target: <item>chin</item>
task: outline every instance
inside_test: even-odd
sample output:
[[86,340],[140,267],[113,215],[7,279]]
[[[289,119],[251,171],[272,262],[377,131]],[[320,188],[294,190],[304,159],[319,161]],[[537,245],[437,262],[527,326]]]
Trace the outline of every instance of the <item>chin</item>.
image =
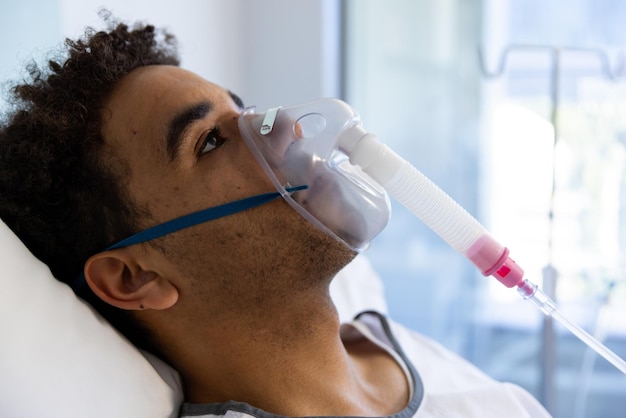
[[314,225],[309,224],[311,230],[307,247],[309,256],[312,263],[311,268],[316,271],[319,275],[324,276],[330,280],[340,270],[352,261],[358,253],[336,238],[329,235]]

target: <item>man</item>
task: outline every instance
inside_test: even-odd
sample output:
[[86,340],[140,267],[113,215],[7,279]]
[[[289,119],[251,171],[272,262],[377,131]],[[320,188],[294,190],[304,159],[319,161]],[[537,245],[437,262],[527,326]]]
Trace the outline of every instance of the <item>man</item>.
[[67,43],[69,55],[64,62],[51,62],[49,75],[32,67],[33,82],[14,87],[15,110],[0,129],[0,216],[58,279],[71,284],[82,271],[87,285],[77,290],[137,345],[152,350],[178,370],[183,381],[186,402],[181,409],[182,416],[210,416],[230,414],[302,416],[548,416],[528,394],[513,385],[497,384],[452,354],[373,313],[363,313],[354,323],[341,325],[328,291],[333,276],[355,256],[353,251],[300,216],[282,198],[140,243],[109,247],[130,235],[194,212],[276,190],[240,136],[237,121],[243,105],[236,95],[178,67],[174,38],[149,26],[128,27],[120,24],[106,32],[88,33],[84,39]]

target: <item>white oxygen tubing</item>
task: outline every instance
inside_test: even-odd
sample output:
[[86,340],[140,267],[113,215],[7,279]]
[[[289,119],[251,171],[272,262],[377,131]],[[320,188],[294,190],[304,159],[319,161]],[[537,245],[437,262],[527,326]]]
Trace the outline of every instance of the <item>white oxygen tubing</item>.
[[541,309],[546,314],[556,319],[580,339],[621,371],[626,374],[626,362],[581,328],[563,316],[553,301],[532,283],[523,278],[523,271],[508,256],[508,250],[493,240],[482,225],[451,198],[420,172],[385,145],[380,143],[374,134],[367,134],[356,142],[346,141],[342,147],[349,152],[349,158],[351,163],[359,166],[393,196],[456,250],[467,256],[478,267],[489,266],[492,260],[498,259],[495,268],[483,271],[483,275],[492,275],[508,287],[518,286],[518,293]]
[[367,134],[354,147],[349,157],[351,163],[359,166],[369,175],[382,186],[395,198],[428,226],[453,248],[463,254],[481,237],[488,234],[484,227],[464,209],[417,169],[384,144],[380,143],[374,134]]

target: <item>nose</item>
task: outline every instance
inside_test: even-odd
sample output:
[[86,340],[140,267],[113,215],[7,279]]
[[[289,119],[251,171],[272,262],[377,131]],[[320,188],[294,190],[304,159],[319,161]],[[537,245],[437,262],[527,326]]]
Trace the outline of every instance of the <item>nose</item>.
[[286,155],[302,137],[302,129],[301,125],[292,119],[288,114],[278,111],[271,121],[271,125],[267,125],[266,114],[243,113],[239,118],[239,126],[241,130],[241,134],[246,142],[254,144],[272,167],[279,168],[285,161]]

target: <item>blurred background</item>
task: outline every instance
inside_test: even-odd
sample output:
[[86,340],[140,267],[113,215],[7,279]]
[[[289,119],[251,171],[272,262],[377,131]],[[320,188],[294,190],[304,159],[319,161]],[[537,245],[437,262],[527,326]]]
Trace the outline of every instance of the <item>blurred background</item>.
[[[358,110],[366,127],[417,167],[483,223],[496,239],[506,245],[529,278],[557,300],[563,312],[624,358],[626,353],[626,94],[625,78],[626,3],[616,0],[192,0],[164,1],[80,0],[3,0],[0,4],[0,80],[20,79],[24,65],[33,60],[42,63],[64,38],[82,35],[86,26],[103,27],[98,11],[104,7],[123,22],[146,21],[171,30],[179,39],[183,66],[239,94],[247,105],[272,106],[293,104],[321,97],[341,97]],[[555,417],[623,417],[626,412],[626,377],[564,329],[545,318],[513,291],[479,274],[474,267],[404,209],[394,203],[392,222],[365,254],[383,280],[392,318],[443,343],[495,378],[518,383],[536,396]]]

